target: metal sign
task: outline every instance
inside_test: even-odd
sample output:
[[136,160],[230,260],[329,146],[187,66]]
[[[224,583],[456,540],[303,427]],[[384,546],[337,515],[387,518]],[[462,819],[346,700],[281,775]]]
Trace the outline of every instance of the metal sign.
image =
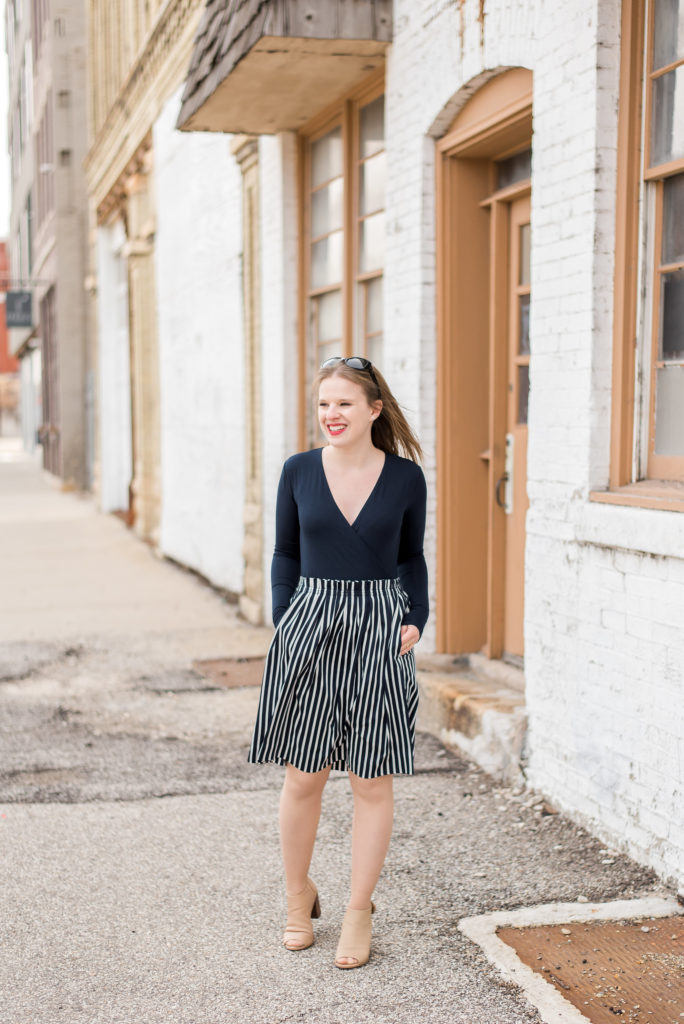
[[32,302],[32,292],[25,290],[10,290],[6,292],[6,323],[8,328],[33,328]]

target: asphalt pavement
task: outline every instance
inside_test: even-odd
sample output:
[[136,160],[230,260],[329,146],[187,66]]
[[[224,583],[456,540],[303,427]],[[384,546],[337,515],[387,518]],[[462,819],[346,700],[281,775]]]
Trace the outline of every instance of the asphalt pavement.
[[347,778],[336,773],[327,786],[312,871],[323,905],[313,948],[292,954],[280,944],[285,908],[277,835],[277,813],[281,768],[249,766],[246,759],[259,689],[225,689],[196,671],[199,659],[255,656],[266,652],[271,632],[240,621],[234,605],[193,575],[158,557],[117,519],[97,512],[91,498],[65,493],[12,445],[0,440],[0,1011],[1,1024],[225,1024],[403,1024],[519,1024],[543,1019],[518,988],[503,979],[478,948],[457,929],[461,918],[555,901],[600,901],[663,892],[652,873],[619,855],[529,793],[502,786],[429,735],[418,735],[416,776],[396,780],[396,818],[392,845],[377,892],[372,958],[364,969],[341,972],[332,965],[348,886],[351,798]]

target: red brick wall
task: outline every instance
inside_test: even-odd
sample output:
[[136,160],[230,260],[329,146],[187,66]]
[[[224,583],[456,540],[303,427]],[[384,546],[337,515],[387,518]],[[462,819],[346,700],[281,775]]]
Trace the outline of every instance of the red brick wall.
[[[8,335],[6,324],[5,305],[3,301],[0,305],[0,373],[9,373],[18,372],[20,362],[9,354]],[[0,240],[0,290],[4,291],[6,280],[9,276],[9,267],[6,242]]]

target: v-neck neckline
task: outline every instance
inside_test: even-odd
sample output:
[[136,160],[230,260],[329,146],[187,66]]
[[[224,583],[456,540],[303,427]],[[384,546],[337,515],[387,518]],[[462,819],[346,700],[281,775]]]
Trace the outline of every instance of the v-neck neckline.
[[324,447],[320,447],[320,467],[324,482],[331,500],[342,519],[350,528],[354,529],[362,514],[369,504],[376,491],[385,472],[388,461],[388,453],[384,452],[384,460],[379,474],[373,486],[354,520],[350,522],[342,511],[334,496],[328,480],[323,460],[323,455]]

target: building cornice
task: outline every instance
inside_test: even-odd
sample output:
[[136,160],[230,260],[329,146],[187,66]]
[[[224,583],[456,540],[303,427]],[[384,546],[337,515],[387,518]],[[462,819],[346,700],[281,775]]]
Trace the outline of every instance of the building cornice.
[[84,165],[89,194],[100,218],[115,203],[125,187],[119,180],[138,164],[140,148],[146,149],[145,141],[165,102],[183,82],[192,55],[193,43],[205,0],[169,0],[161,11],[135,64],[128,76],[87,154]]

